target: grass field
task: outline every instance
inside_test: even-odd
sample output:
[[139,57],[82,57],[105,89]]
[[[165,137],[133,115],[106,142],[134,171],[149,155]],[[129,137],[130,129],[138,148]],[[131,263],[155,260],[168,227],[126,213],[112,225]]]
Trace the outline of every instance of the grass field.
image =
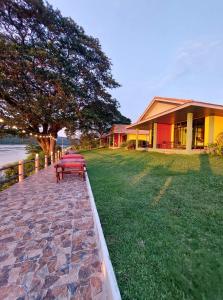
[[167,155],[154,153],[119,150],[97,150],[84,153],[88,163],[88,170],[97,206],[111,258],[123,299],[212,299],[217,300],[223,299],[223,159],[219,157],[210,157],[206,155]]

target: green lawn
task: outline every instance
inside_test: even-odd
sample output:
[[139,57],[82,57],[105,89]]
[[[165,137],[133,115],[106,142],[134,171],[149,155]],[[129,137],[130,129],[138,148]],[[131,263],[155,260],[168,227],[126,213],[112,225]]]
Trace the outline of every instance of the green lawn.
[[219,157],[210,157],[206,155],[167,155],[154,153],[119,150],[96,150],[84,153],[88,163],[88,170],[99,214],[115,272],[123,299],[214,299],[223,299],[223,159]]

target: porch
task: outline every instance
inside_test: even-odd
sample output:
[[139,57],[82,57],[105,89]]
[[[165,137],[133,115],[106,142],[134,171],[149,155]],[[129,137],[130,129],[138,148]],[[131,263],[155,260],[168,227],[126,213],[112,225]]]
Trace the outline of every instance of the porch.
[[137,135],[136,142],[136,150],[144,150],[155,151],[165,153],[201,153],[206,151],[208,144],[214,143],[219,133],[223,132],[223,114],[222,110],[208,108],[208,110],[204,107],[193,106],[180,109],[179,108],[156,115],[149,119],[137,123],[129,127],[139,130],[144,129],[149,129],[149,139],[147,147],[140,147]]
[[155,152],[167,154],[203,154],[207,153],[207,151],[204,147],[204,149],[192,149],[189,153],[186,149],[170,148],[172,149],[164,148],[156,148],[158,149],[150,148],[139,148],[136,150],[146,150],[150,152]]
[[127,140],[127,134],[125,133],[111,133],[110,135],[109,133],[108,140],[108,147],[112,149],[120,148],[122,144],[126,142]]

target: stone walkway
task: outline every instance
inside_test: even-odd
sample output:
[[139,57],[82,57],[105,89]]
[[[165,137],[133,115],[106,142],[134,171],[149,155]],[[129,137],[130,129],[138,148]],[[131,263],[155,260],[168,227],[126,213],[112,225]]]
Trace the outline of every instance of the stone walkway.
[[101,260],[97,232],[95,228],[86,183],[77,177],[69,174],[62,182],[56,185],[54,171],[52,166],[28,178],[22,183],[16,184],[10,188],[0,193],[0,299],[15,299],[19,300],[32,299],[38,300],[43,299],[89,299],[106,299]]

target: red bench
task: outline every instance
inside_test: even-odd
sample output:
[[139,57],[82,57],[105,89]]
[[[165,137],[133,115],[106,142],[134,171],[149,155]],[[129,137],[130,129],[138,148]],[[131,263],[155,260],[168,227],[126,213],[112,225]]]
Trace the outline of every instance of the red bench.
[[63,159],[84,159],[83,155],[77,154],[66,154],[68,155],[64,155],[60,158]]
[[67,159],[62,158],[59,163],[63,164],[72,163],[84,163],[82,164],[86,165],[86,163],[84,159],[82,158],[65,158]]
[[64,178],[64,174],[77,174],[81,176],[84,181],[85,179],[85,164],[84,162],[72,161],[73,162],[69,161],[65,162],[64,161],[60,162],[55,165],[56,171],[56,175],[57,183],[59,182],[61,178],[60,179],[60,174],[62,175],[62,179]]

